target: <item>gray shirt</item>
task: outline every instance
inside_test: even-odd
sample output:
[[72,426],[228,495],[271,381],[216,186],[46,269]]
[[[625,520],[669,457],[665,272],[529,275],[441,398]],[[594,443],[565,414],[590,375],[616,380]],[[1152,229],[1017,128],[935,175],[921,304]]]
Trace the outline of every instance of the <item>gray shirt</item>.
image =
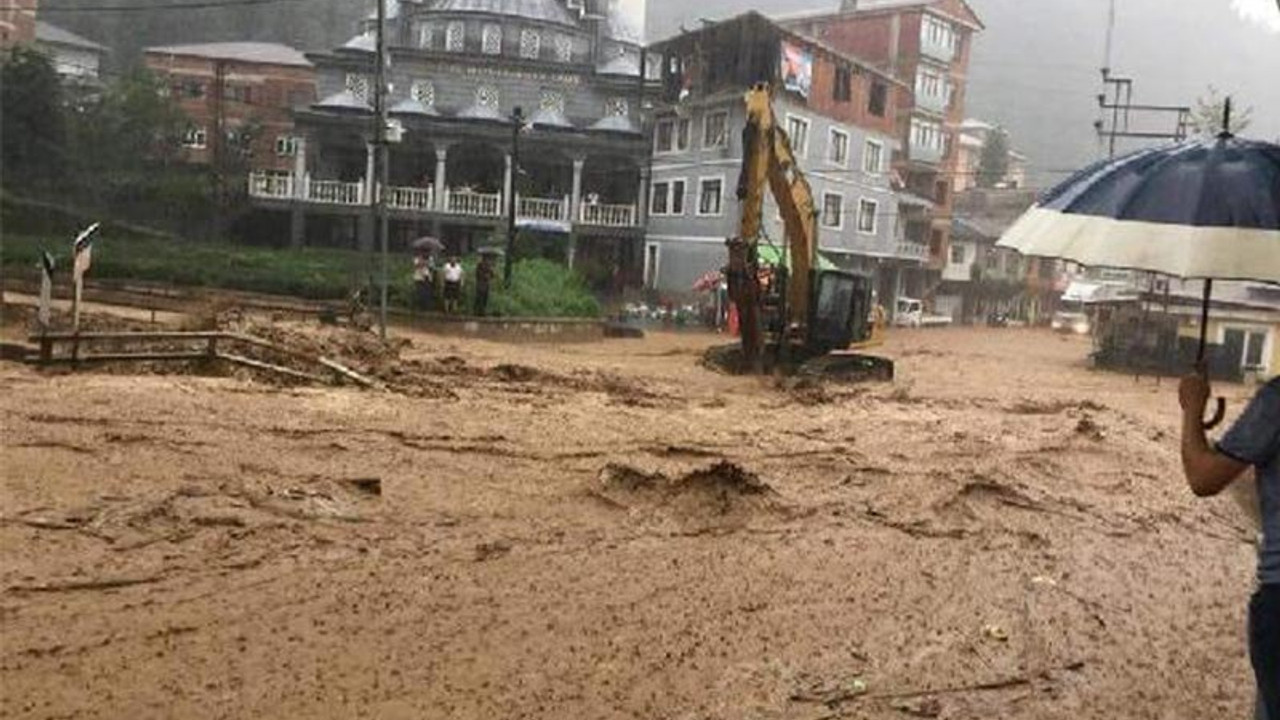
[[1256,467],[1263,537],[1259,548],[1258,581],[1264,585],[1280,585],[1280,378],[1275,378],[1265,385],[1255,396],[1239,419],[1217,444],[1218,451],[1240,462]]

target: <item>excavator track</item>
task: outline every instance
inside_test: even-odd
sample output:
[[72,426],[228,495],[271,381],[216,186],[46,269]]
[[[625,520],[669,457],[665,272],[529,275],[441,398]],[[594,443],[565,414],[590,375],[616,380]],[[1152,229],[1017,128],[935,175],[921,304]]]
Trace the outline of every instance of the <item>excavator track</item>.
[[747,367],[740,343],[710,347],[704,354],[702,364],[711,369],[732,374],[745,374],[772,373],[846,383],[875,382],[889,382],[894,379],[895,367],[892,359],[850,351],[840,351],[783,364],[776,361],[774,353],[766,352],[764,366],[755,368]]

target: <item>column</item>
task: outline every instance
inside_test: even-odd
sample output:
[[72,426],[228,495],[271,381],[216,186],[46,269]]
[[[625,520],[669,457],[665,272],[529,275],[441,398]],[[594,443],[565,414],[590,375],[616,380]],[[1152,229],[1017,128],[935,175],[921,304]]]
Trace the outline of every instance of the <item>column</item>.
[[436,152],[436,164],[433,189],[435,209],[440,212],[447,212],[447,155],[448,151],[447,146],[437,145]]
[[511,207],[510,202],[511,195],[514,191],[513,157],[510,153],[504,154],[505,163],[503,187],[504,194],[502,198],[504,213],[507,207]]
[[[646,166],[642,166],[640,170],[640,178],[638,188],[638,193],[636,207],[636,221],[638,226],[642,228],[647,225],[649,203],[647,201],[649,191],[650,169]],[[728,196],[726,187],[726,197]]]
[[305,199],[306,164],[306,154],[307,150],[305,137],[298,137],[294,161],[292,197],[296,199]]
[[366,172],[364,178],[364,195],[363,199],[365,203],[371,203],[374,197],[373,193],[375,185],[374,171],[375,157],[375,151],[373,143],[366,144]]
[[578,229],[582,216],[582,181],[585,164],[585,158],[574,158],[573,163],[573,172],[569,211],[570,215],[569,221],[570,227],[567,250],[567,264],[570,269],[574,268],[578,238]]

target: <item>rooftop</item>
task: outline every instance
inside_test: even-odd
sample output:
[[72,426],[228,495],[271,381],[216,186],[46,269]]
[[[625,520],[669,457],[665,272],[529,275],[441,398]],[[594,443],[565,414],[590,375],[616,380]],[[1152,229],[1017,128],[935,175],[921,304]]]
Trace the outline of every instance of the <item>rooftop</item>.
[[566,26],[576,26],[577,22],[560,0],[437,0],[429,9],[433,12],[469,12],[513,16]]
[[55,44],[76,47],[106,53],[106,47],[76,34],[43,21],[36,21],[36,40],[42,43]]
[[213,43],[161,46],[146,48],[146,54],[172,55],[265,64],[301,67],[312,67],[311,63],[297,49],[281,44],[253,42],[222,42]]

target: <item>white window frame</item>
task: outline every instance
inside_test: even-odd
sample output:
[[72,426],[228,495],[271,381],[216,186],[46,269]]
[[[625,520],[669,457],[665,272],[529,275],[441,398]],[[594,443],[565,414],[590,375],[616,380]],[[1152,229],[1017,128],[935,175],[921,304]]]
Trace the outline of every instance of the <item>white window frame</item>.
[[[697,217],[723,217],[725,209],[725,198],[726,184],[724,175],[706,176],[698,178],[695,213]],[[718,209],[716,212],[703,212],[702,201],[704,194],[704,185],[711,182],[718,182],[720,186]]]
[[446,24],[445,35],[445,48],[446,52],[455,53],[460,53],[465,51],[466,39],[466,26],[464,22],[460,21],[452,21]]
[[[654,146],[654,155],[674,154],[688,151],[691,140],[691,123],[688,118],[670,117],[659,120],[655,123]],[[660,131],[662,126],[671,126],[671,147],[664,150],[658,146]],[[681,124],[687,129],[684,146],[679,145]]]
[[[670,199],[672,186],[672,182],[668,180],[654,180],[650,187],[649,212],[650,217],[665,217],[671,215]],[[656,202],[660,197],[664,202],[664,209],[660,211],[656,208]],[[659,188],[662,188],[662,192],[659,192]]]
[[[685,213],[685,201],[687,193],[688,183],[687,177],[678,177],[676,178],[667,178],[653,181],[650,188],[650,196],[649,213],[651,217],[682,217]],[[658,197],[657,188],[662,185],[666,185],[666,191],[662,196],[665,201],[665,211],[659,212],[654,209],[654,200]],[[675,211],[675,202],[678,197],[681,203],[680,212]],[[680,188],[678,193],[676,188],[678,184]]]
[[[842,168],[847,167],[849,163],[852,137],[850,132],[834,126],[829,129],[827,159],[830,163]],[[843,138],[844,144],[844,159],[837,158],[835,153],[837,137]]]
[[193,125],[186,128],[181,139],[181,146],[188,149],[207,149],[207,129],[202,126]]
[[[661,262],[662,256],[662,243],[651,241],[645,242],[645,254],[643,260],[643,271],[644,275],[643,279],[644,285],[647,289],[656,289],[660,275]],[[652,274],[650,272],[649,257],[652,248],[653,261]]]
[[428,21],[418,23],[417,30],[417,36],[418,48],[423,49],[430,50],[434,49],[434,36],[435,24]]
[[[710,111],[705,114],[703,120],[703,135],[702,139],[703,147],[707,149],[719,149],[729,147],[729,114],[727,110],[719,110],[717,111]],[[723,118],[723,133],[720,143],[708,143],[708,138],[711,118]]]
[[[881,141],[867,138],[864,143],[864,149],[862,161],[862,169],[864,173],[871,175],[879,175],[883,173],[884,169],[884,154],[885,144]],[[868,148],[874,146],[877,150],[877,161],[875,169],[868,169],[868,159],[870,155]]]
[[[878,223],[879,201],[872,198],[860,197],[859,200],[857,216],[855,221],[857,232],[863,235],[877,235]],[[871,217],[871,228],[867,230],[863,228],[862,220],[864,208],[866,204],[870,204],[872,208]]]
[[[948,259],[950,265],[957,266],[963,266],[969,262],[968,253],[966,244],[952,242],[950,249],[950,255]],[[956,261],[956,254],[958,250],[960,254],[960,259]]]
[[296,157],[298,152],[299,140],[298,136],[288,135],[281,135],[276,137],[275,150],[277,157]]
[[541,34],[536,28],[523,28],[520,33],[520,38],[519,53],[521,58],[536,60],[540,58],[541,52]]
[[[822,194],[822,208],[821,227],[825,229],[840,231],[844,230],[845,215],[846,215],[844,206],[845,198],[845,194],[832,191],[824,191]],[[830,224],[827,209],[829,198],[837,198],[839,207],[838,222],[835,224]]]
[[[787,125],[786,129],[788,138],[792,146],[793,153],[798,157],[803,158],[807,157],[812,129],[812,123],[809,118],[796,114],[788,113],[787,118]],[[792,128],[792,124],[798,122],[804,126],[804,130],[803,143],[797,143]]]
[[[482,54],[493,56],[501,55],[503,47],[503,29],[501,24],[497,23],[486,23],[482,26],[481,49]],[[496,43],[496,46],[491,47],[491,41]]]
[[562,34],[557,34],[554,41],[556,57],[557,61],[564,63],[572,62],[573,58],[573,42],[570,36]]

